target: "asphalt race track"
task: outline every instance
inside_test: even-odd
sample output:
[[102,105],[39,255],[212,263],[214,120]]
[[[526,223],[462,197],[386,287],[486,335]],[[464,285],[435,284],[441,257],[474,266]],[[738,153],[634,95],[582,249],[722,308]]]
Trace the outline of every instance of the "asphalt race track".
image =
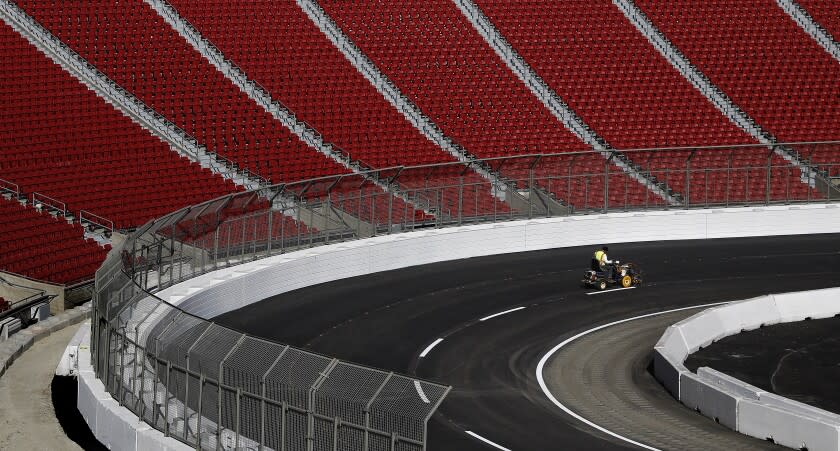
[[[610,258],[636,262],[645,272],[646,284],[641,288],[595,294],[579,285],[594,248],[588,246],[463,260],[404,269],[310,287],[271,298],[215,319],[219,323],[257,335],[385,369],[411,373],[455,387],[429,424],[429,450],[462,450],[639,449],[633,445],[599,431],[564,412],[547,397],[537,381],[536,368],[541,359],[562,341],[600,325],[644,315],[710,303],[743,299],[767,293],[814,289],[840,285],[840,234],[766,238],[621,244],[611,245]],[[580,337],[545,360],[545,382],[558,401],[598,425],[655,449],[774,449],[775,445],[738,435],[679,405],[648,373],[651,348],[666,326],[697,311],[684,310],[626,322]],[[444,338],[421,359],[420,354],[439,338]],[[494,447],[466,432],[498,444]],[[490,319],[482,318],[519,308]]]

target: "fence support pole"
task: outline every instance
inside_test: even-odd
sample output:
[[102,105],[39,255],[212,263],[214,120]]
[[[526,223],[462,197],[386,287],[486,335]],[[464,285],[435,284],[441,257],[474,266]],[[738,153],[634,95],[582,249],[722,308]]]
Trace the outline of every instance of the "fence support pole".
[[166,385],[164,398],[165,402],[164,411],[164,436],[169,437],[169,406],[170,402],[169,391],[170,384],[171,366],[171,361],[167,361],[166,366],[166,370],[165,385]]
[[333,432],[332,451],[338,451],[338,443],[339,429],[341,425],[341,419],[336,416],[333,420]]
[[765,204],[769,205],[771,198],[771,187],[772,167],[772,163],[773,149],[768,153],[767,160],[766,176],[765,199]]
[[691,162],[696,151],[692,150],[686,160],[685,191],[684,208],[690,208],[691,190]]
[[199,384],[198,403],[197,410],[196,441],[196,449],[199,450],[201,449],[202,441],[202,434],[201,425],[203,413],[203,390],[205,383],[205,375],[202,373],[199,378]]
[[462,225],[463,216],[464,196],[464,179],[462,175],[459,180],[459,184],[458,207],[458,226]]
[[372,396],[366,405],[364,410],[365,418],[364,444],[363,451],[369,451],[370,421],[370,409],[373,403],[382,391],[392,377],[394,373],[390,372],[386,377]]

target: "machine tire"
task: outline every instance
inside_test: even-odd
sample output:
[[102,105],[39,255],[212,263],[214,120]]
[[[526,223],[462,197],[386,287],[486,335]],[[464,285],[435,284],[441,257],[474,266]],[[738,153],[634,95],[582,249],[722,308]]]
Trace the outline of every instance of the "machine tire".
[[607,285],[607,284],[606,280],[601,280],[597,282],[597,287],[599,290],[603,290],[606,289]]
[[633,280],[631,276],[627,275],[621,278],[621,284],[623,288],[628,288],[632,286],[633,284]]

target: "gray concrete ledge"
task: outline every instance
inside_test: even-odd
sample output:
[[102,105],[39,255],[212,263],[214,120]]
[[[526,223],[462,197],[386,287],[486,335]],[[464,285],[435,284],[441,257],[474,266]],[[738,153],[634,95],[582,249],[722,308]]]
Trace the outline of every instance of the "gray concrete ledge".
[[15,360],[35,343],[57,331],[82,322],[90,318],[91,307],[91,303],[89,302],[70,310],[66,310],[45,320],[39,322],[13,335],[7,340],[0,343],[0,377],[2,377]]

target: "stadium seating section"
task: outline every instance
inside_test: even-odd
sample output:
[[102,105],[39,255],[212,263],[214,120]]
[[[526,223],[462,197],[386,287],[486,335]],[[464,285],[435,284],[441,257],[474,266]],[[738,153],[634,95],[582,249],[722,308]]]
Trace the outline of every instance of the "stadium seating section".
[[196,51],[149,6],[141,1],[98,0],[79,2],[32,0],[20,0],[16,2],[55,35],[113,80],[204,144],[208,149],[236,162],[242,167],[276,182],[286,182],[346,172],[341,166],[307,146],[236,87]]
[[[16,4],[97,69],[214,153],[277,184],[340,174],[345,178],[288,188],[302,203],[329,194],[329,205],[355,219],[379,226],[437,219],[446,224],[460,220],[460,216],[505,215],[514,210],[479,172],[459,166],[401,170],[385,168],[455,162],[455,158],[425,137],[350,63],[295,2],[263,0],[169,0],[172,6],[231,61],[289,111],[362,168],[381,169],[380,181],[399,174],[400,196],[393,195],[304,143],[236,86],[142,0],[15,0]],[[766,200],[799,199],[820,195],[805,184],[800,170],[765,148],[739,149],[726,146],[759,143],[724,116],[661,55],[611,1],[474,0],[524,60],[594,132],[616,149],[721,146],[705,151],[626,151],[630,162],[693,204]],[[520,159],[490,161],[487,166],[524,193],[533,183],[575,210],[663,205],[663,197],[598,154],[563,126],[485,41],[451,0],[321,0],[319,4],[341,29],[414,104],[469,155],[479,158],[524,156]],[[64,203],[73,213],[83,210],[113,221],[117,229],[130,229],[173,210],[240,190],[234,184],[183,157],[93,93],[4,23],[0,28],[0,179],[17,184],[24,194],[38,193]],[[781,142],[840,140],[840,66],[772,0],[636,0],[638,6],[679,50],[757,123]],[[64,284],[90,278],[107,250],[84,238],[81,228],[10,200],[0,199],[0,270]],[[256,213],[266,201],[242,195],[212,214],[199,209],[179,222],[178,236],[200,248],[219,246],[242,250],[262,245],[252,238],[270,230],[275,239],[295,239],[320,232],[276,210],[270,218]],[[836,39],[840,28],[835,1],[799,0],[799,4]],[[817,165],[837,162],[840,146],[796,147],[803,158]],[[231,221],[218,236],[207,234],[225,220]],[[831,175],[840,176],[840,167],[825,168]],[[559,154],[535,161],[534,154]]]
[[751,138],[723,116],[711,103],[671,66],[609,0],[576,0],[559,2],[487,0],[478,0],[477,3],[511,44],[537,72],[587,123],[616,148],[625,149],[724,145],[754,143]]
[[351,64],[294,2],[278,2],[266,0],[206,1],[175,0],[171,2],[179,12],[251,77],[264,86],[299,117],[311,125],[358,160],[364,161],[368,166],[377,168],[454,161],[451,157],[419,133]]
[[[755,140],[726,118],[666,60],[609,0],[579,0],[559,2],[478,0],[477,3],[511,44],[549,85],[591,127],[617,149],[630,149],[757,144]],[[765,192],[766,174],[742,185],[725,187],[731,171],[722,170],[732,166],[745,175],[752,172],[748,167],[761,167],[767,163],[764,151],[738,152],[733,159],[722,151],[701,153],[693,158],[693,167],[714,169],[707,172],[693,174],[691,182],[697,200],[718,202],[727,200],[756,199]],[[687,154],[674,154],[674,158],[663,158],[645,153],[632,153],[631,158],[646,169],[657,172],[657,177],[678,192],[685,193],[687,186],[685,169]],[[806,193],[806,188],[794,180],[793,188],[798,194]],[[773,164],[787,166],[778,159]]]
[[826,31],[832,36],[835,42],[839,42],[840,36],[840,14],[838,14],[838,6],[835,0],[798,0],[797,3]]
[[135,227],[149,220],[187,205],[233,191],[233,185],[175,154],[169,147],[102,100],[32,46],[12,29],[3,24],[0,28],[0,51],[4,63],[0,70],[0,178],[17,183],[25,193],[37,192],[65,203],[71,211],[85,210],[111,220],[120,229]]
[[46,213],[39,213],[34,208],[21,206],[17,201],[0,198],[0,270],[54,283],[65,284],[86,280],[101,264],[111,246],[101,247],[92,240],[84,238],[84,231],[79,224],[69,225],[66,220],[56,218]]
[[[408,0],[372,1],[323,1],[321,5],[358,46],[427,114],[447,133],[474,155],[485,158],[501,156],[544,153],[556,153],[585,150],[585,144],[566,129],[509,69],[474,29],[454,4],[448,0],[435,0],[416,2]],[[641,204],[648,190],[632,181],[629,185],[632,204]],[[574,206],[584,206],[588,201],[576,190],[566,201]],[[581,166],[585,172],[603,172],[603,161],[592,160],[593,166]],[[503,170],[503,174],[514,179],[528,178],[527,172]]]
[[[651,18],[654,23],[684,54],[738,105],[781,142],[827,141],[840,139],[840,65],[790,18],[773,0],[639,0],[635,3]],[[836,19],[836,2],[832,11]]]

